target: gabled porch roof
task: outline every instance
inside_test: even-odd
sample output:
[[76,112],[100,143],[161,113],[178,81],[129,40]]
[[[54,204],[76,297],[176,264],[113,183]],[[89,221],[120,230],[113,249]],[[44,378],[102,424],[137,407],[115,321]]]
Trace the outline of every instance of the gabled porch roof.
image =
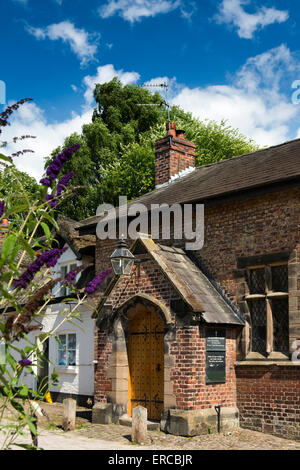
[[[158,265],[173,287],[192,312],[200,315],[200,319],[206,323],[219,324],[243,325],[244,321],[233,308],[229,300],[227,301],[225,295],[223,297],[221,294],[200,268],[190,259],[185,251],[179,248],[172,246],[167,246],[154,242],[149,236],[140,236],[133,244],[130,249],[133,254],[137,253],[141,253],[141,248],[144,248],[144,253],[148,253],[153,260]],[[99,312],[106,301],[105,300],[114,287],[119,277],[115,276],[107,288],[102,301],[99,306]]]

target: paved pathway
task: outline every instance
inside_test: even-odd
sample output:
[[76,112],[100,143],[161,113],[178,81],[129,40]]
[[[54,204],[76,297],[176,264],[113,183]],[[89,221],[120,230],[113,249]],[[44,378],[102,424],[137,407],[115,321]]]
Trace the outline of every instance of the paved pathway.
[[[84,431],[82,429],[66,433],[60,430],[42,430],[39,436],[38,446],[46,450],[112,450],[117,451],[124,450],[134,452],[137,450],[183,450],[187,451],[192,450],[300,450],[300,442],[291,441],[268,435],[261,435],[261,433],[244,430],[228,435],[223,434],[188,438],[177,437],[168,435],[158,435],[161,433],[149,432],[150,438],[150,445],[141,446],[132,444],[129,439],[130,428],[122,426],[116,426],[115,430],[113,425],[105,425],[103,430],[101,425],[96,425],[91,437],[91,432]],[[26,444],[30,442],[29,438],[22,438],[18,441]]]
[[50,419],[50,424],[44,417],[39,419],[39,446],[46,450],[140,450],[144,449],[159,450],[300,450],[300,441],[293,441],[270,435],[244,429],[240,429],[232,433],[197,436],[190,438],[170,435],[157,431],[148,431],[149,443],[142,447],[131,442],[131,428],[114,424],[108,425],[92,424],[89,420],[92,411],[82,408],[78,408],[75,431],[65,433],[60,427],[62,420],[62,404],[42,404]]

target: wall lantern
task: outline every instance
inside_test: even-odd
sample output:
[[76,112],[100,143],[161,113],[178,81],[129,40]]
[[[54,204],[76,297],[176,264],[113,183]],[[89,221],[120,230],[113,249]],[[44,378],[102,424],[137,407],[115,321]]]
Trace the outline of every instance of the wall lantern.
[[133,265],[136,264],[137,266],[137,276],[140,277],[140,265],[149,259],[139,259],[135,258],[128,248],[126,243],[122,238],[118,243],[117,248],[110,257],[112,267],[115,275],[121,276],[122,275],[130,276],[132,271]]
[[123,239],[118,242],[117,248],[110,257],[111,262],[114,273],[119,276],[124,275],[130,276],[135,260],[134,256],[129,250],[125,241]]

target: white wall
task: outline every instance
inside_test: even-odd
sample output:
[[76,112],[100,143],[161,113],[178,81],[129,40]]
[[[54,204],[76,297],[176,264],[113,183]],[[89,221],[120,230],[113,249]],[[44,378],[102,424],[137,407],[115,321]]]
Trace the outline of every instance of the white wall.
[[[93,396],[94,392],[94,334],[95,320],[91,318],[93,311],[85,304],[79,307],[80,316],[80,320],[72,318],[72,324],[66,322],[58,328],[55,335],[70,333],[76,333],[76,366],[58,366],[58,342],[53,338],[49,338],[49,376],[55,370],[59,377],[59,387],[50,387],[50,391]],[[58,326],[70,310],[70,306],[64,303],[49,305],[44,314],[39,319],[42,325],[42,330],[33,332],[28,335],[32,342],[36,342],[38,336],[43,332],[49,332]],[[63,254],[55,268],[54,276],[59,275],[60,267],[67,263],[77,263],[78,266],[86,261],[77,261],[73,251],[69,249]],[[36,378],[25,371],[24,382],[32,388],[36,389]],[[17,345],[21,348],[26,343],[22,340]],[[37,370],[36,365],[33,370]],[[56,286],[53,290],[57,290]]]
[[[82,307],[80,314],[81,321],[72,319],[72,324],[66,322],[58,328],[55,334],[76,333],[76,366],[62,366],[58,365],[58,342],[51,336],[49,340],[49,376],[55,370],[59,377],[59,387],[52,386],[49,390],[64,393],[68,393],[84,395],[94,395],[94,367],[93,363],[94,357],[94,334],[95,320],[91,318],[91,311],[87,311],[86,307]],[[28,335],[31,342],[35,342],[40,333],[50,331],[57,327],[69,310],[69,306],[65,304],[56,304],[46,309],[46,313],[41,321],[43,328],[41,331],[35,331]],[[30,387],[36,389],[36,381],[35,377],[25,371],[24,382]],[[18,345],[21,349],[25,341],[21,340]],[[66,308],[64,315],[59,314]],[[36,365],[34,367],[35,373],[37,370]]]

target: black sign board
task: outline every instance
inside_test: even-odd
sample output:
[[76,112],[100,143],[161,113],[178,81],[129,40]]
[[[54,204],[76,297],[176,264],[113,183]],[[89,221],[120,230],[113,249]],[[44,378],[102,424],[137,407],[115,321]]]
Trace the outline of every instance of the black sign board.
[[206,343],[206,350],[209,351],[225,351],[226,349],[226,338],[224,337],[215,337],[207,336]]
[[215,383],[226,383],[226,331],[222,329],[208,329],[206,333],[206,384]]

